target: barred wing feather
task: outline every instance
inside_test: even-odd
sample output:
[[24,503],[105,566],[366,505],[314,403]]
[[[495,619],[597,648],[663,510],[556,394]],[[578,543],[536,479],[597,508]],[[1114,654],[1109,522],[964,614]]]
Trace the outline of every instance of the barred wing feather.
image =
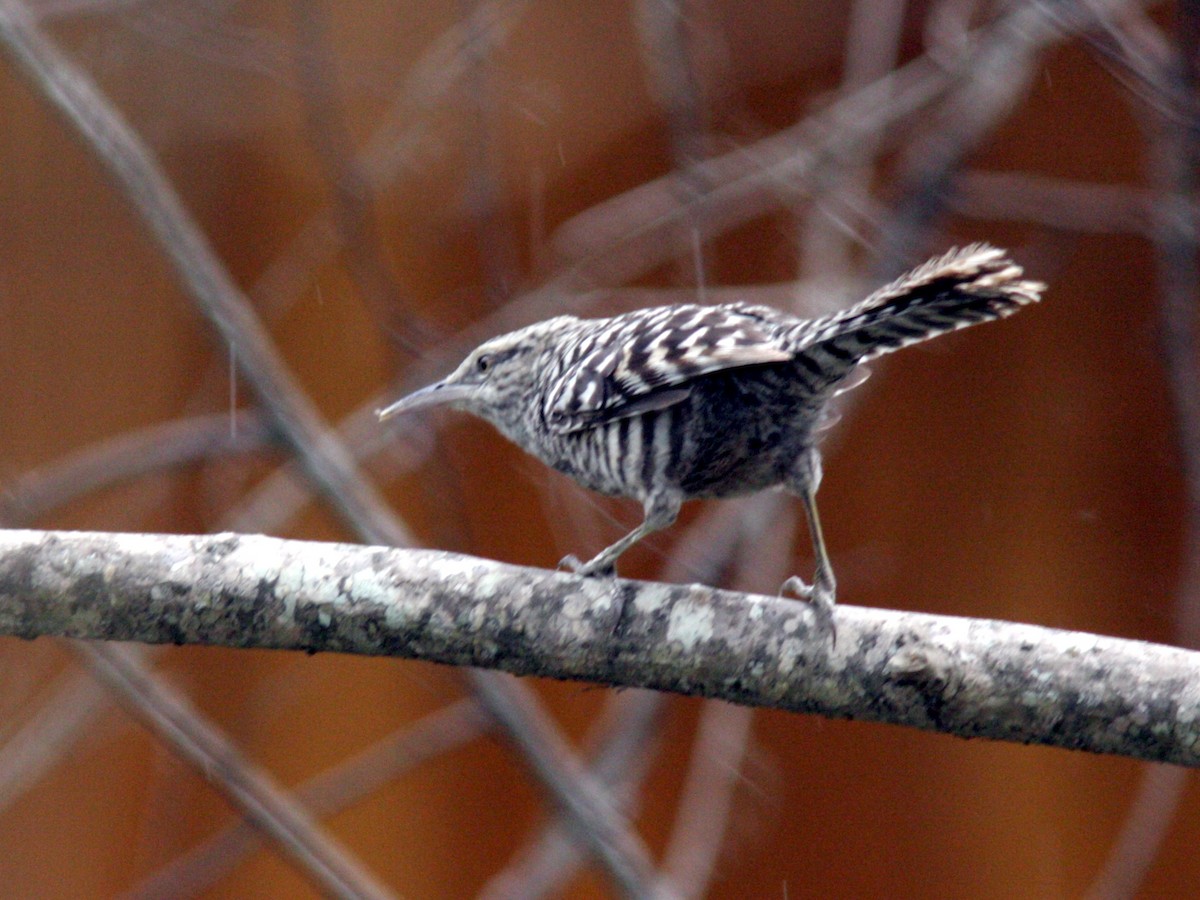
[[721,370],[786,361],[793,356],[775,330],[758,318],[730,306],[716,307],[681,305],[637,311],[608,321],[604,327],[594,329],[563,357],[564,372],[558,388],[547,395],[544,409],[549,426],[562,434],[681,403],[689,394],[688,382],[696,377]]

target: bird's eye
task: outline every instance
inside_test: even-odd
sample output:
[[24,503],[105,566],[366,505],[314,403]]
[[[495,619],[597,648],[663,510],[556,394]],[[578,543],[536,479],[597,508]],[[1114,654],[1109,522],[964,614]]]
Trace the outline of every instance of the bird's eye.
[[491,369],[493,361],[492,357],[487,354],[479,356],[476,362],[476,370],[481,373],[486,373]]

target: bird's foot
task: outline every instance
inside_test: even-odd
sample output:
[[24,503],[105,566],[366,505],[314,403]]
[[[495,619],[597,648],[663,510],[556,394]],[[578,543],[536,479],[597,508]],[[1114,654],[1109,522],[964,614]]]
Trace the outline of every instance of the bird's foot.
[[559,570],[568,571],[584,577],[616,577],[615,565],[611,562],[607,561],[601,556],[593,559],[586,563],[581,562],[575,555],[568,555],[561,560],[558,565]]
[[829,635],[831,646],[836,646],[837,632],[834,611],[836,605],[834,588],[820,583],[808,586],[799,576],[791,576],[782,585],[780,591],[781,597],[791,593],[811,606],[819,630]]

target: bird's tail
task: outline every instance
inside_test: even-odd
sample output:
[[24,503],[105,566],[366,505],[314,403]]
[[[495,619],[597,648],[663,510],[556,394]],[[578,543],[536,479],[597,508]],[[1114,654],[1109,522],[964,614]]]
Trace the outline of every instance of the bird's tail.
[[1038,301],[1045,285],[1022,278],[1023,270],[1005,255],[1005,251],[983,244],[974,244],[931,260],[879,290],[856,306],[811,323],[801,339],[801,353],[820,358],[820,364],[849,371],[858,363],[953,330],[1011,315],[1023,306]]

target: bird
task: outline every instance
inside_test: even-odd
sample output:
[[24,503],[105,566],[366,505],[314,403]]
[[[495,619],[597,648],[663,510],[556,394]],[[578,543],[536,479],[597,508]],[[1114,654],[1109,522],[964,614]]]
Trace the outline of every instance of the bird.
[[812,603],[820,619],[831,624],[837,588],[815,501],[822,474],[818,437],[834,396],[853,385],[859,366],[875,357],[973,324],[1003,318],[1040,299],[1046,285],[1028,279],[1003,249],[976,243],[929,260],[845,310],[817,318],[803,319],[768,306],[735,302],[718,305],[679,304],[635,310],[608,318],[554,317],[488,340],[473,350],[451,374],[376,411],[380,421],[436,405],[456,408],[488,421],[513,443],[591,490],[642,502],[643,522],[585,563],[570,555],[559,566],[585,576],[615,575],[616,560],[638,541],[673,524],[684,501],[699,498],[728,498],[780,486],[801,498],[813,547],[813,583],[790,577],[782,588]]

